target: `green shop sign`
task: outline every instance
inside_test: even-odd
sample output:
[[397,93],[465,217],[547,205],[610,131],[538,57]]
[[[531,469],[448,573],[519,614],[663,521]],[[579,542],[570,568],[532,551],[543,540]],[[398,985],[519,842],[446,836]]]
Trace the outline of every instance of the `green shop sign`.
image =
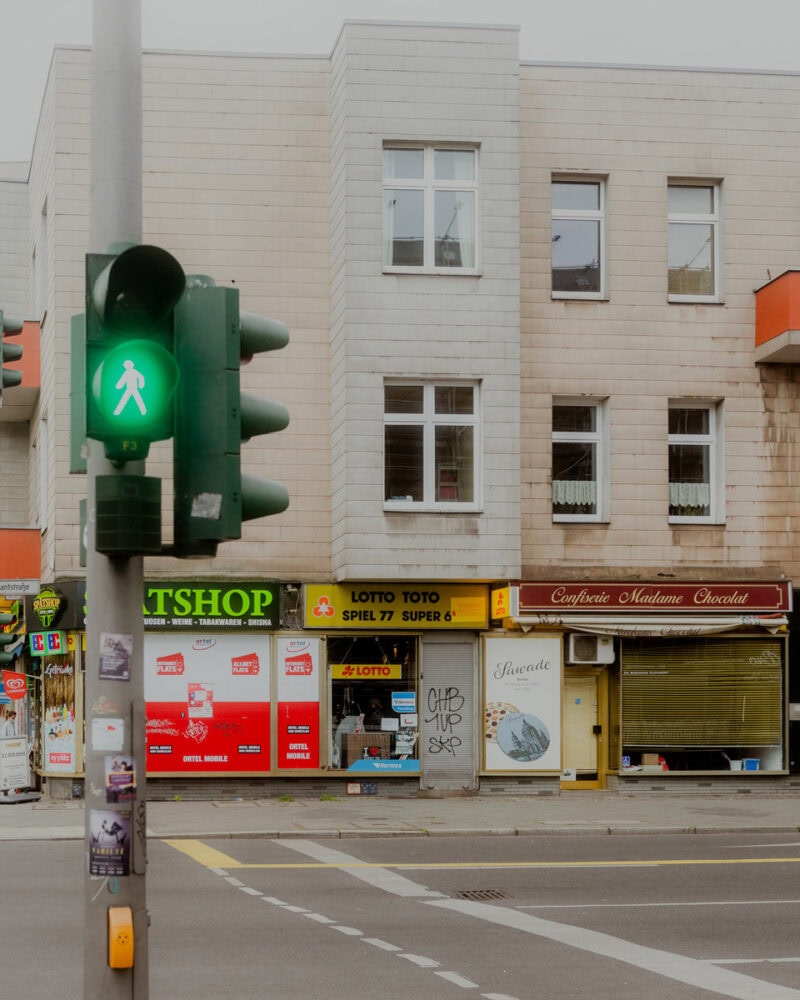
[[205,630],[211,628],[233,628],[274,629],[278,627],[279,611],[279,586],[273,583],[239,582],[218,583],[214,582],[196,583],[158,581],[145,583],[144,614],[145,629]]

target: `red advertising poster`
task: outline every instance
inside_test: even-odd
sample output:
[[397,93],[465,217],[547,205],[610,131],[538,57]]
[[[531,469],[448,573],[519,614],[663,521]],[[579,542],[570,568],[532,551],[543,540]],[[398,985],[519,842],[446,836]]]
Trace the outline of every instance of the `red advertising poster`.
[[316,769],[320,766],[319,649],[319,639],[279,639],[278,644],[278,767],[290,769]]
[[270,770],[269,638],[260,634],[190,636],[189,634],[146,634],[144,652],[144,689],[146,706],[147,773],[262,772]]

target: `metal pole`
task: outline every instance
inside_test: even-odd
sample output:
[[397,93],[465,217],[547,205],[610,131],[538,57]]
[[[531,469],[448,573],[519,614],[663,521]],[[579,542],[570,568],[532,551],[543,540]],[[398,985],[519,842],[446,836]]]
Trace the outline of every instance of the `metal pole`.
[[[110,558],[94,550],[96,476],[120,473],[105,458],[102,444],[89,440],[88,473],[87,615],[85,671],[85,797],[84,1000],[147,1000],[149,993],[148,958],[148,919],[146,907],[146,816],[143,679],[143,557]],[[120,243],[142,242],[142,133],[141,0],[94,0],[91,93],[89,252],[103,253]],[[111,906],[131,907],[134,933],[134,967],[118,970],[108,966],[108,911]],[[115,793],[108,776],[115,763],[131,767],[135,792]],[[144,462],[126,464],[124,474],[143,474]]]

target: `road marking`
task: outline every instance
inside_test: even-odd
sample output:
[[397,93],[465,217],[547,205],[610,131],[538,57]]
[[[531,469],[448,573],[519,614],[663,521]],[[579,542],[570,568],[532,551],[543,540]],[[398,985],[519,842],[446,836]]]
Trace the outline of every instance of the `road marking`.
[[440,971],[435,973],[434,974],[457,986],[464,988],[473,989],[479,988],[477,984],[453,972]]
[[403,950],[398,946],[394,945],[380,939],[374,938],[363,938],[364,943],[369,944],[383,950],[390,952],[400,952]]
[[515,930],[545,938],[561,944],[625,963],[657,975],[719,994],[731,1000],[800,1000],[800,991],[760,980],[698,960],[662,950],[636,944],[604,933],[554,922],[495,905],[461,900],[425,900],[425,905],[446,909]]
[[431,958],[410,953],[402,953],[397,956],[404,959],[405,959],[422,968],[436,968],[440,967],[441,963]]
[[[318,853],[307,852],[303,846],[313,842],[304,840],[295,841],[281,840],[272,842],[314,856],[317,861],[292,863],[242,863],[199,840],[164,840],[166,844],[187,855],[206,867],[242,870],[307,870],[337,868],[352,870],[396,871],[401,870],[508,870],[531,869],[641,868],[645,867],[792,864],[800,863],[800,857],[681,859],[611,860],[563,861],[555,862],[542,861],[464,862],[363,862],[351,856],[319,845]],[[413,894],[419,896],[419,885]]]
[[[397,896],[420,899],[424,903],[558,942],[564,945],[613,959],[688,985],[693,985],[735,1000],[800,1000],[800,990],[764,982],[712,963],[629,942],[611,935],[551,921],[512,909],[485,903],[450,899],[410,880],[389,869],[469,869],[475,867],[522,868],[558,868],[667,866],[798,863],[799,858],[657,860],[642,862],[619,861],[558,863],[532,862],[479,864],[445,863],[366,864],[350,855],[307,840],[277,841],[280,845],[314,858],[317,863],[308,865],[245,865],[197,840],[170,840],[164,842],[209,868],[222,869],[265,868],[337,868],[381,890]],[[345,933],[362,934],[354,929],[333,924],[333,928]],[[437,976],[462,978],[453,973],[434,972]],[[237,879],[226,876],[227,881],[241,886]],[[462,980],[470,988],[478,988],[468,980]],[[289,908],[288,904],[275,900],[277,904]]]
[[737,972],[678,954],[637,944],[611,935],[544,919],[518,910],[486,903],[438,897],[434,899],[424,886],[418,886],[415,894],[413,882],[390,871],[385,874],[393,878],[381,879],[377,871],[360,869],[352,866],[358,859],[310,841],[297,840],[285,845],[315,858],[333,861],[353,876],[391,893],[420,899],[425,904],[554,941],[558,943],[633,966],[668,979],[695,986],[723,996],[730,1000],[800,1000],[800,990],[769,983]]
[[306,840],[280,841],[283,846],[314,858],[326,868],[345,868],[356,878],[374,887],[397,896],[412,898],[441,898],[444,894],[433,891],[389,870],[387,866],[375,865],[361,866],[355,857],[320,844]]
[[640,903],[636,902],[587,904],[520,904],[515,908],[524,910],[531,909],[575,909],[610,908],[626,908],[692,907],[725,906],[786,905],[795,905],[800,904],[800,899],[772,900],[749,900],[743,900],[664,902],[650,902]]
[[242,866],[232,858],[199,840],[187,839],[164,840],[164,843],[183,853],[205,867],[226,869],[231,868],[238,868]]

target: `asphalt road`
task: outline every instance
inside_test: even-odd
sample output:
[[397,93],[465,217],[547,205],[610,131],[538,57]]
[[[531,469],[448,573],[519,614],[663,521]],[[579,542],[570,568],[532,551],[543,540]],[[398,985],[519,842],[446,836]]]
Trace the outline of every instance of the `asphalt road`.
[[[151,841],[149,845],[148,898],[152,921],[149,942],[151,1000],[198,1000],[222,996],[244,1000],[292,1000],[429,999],[540,1000],[704,1000],[715,996],[748,1000],[800,1000],[800,948],[796,930],[800,916],[800,842],[789,834],[684,835],[603,837],[577,835],[527,838],[456,837],[270,841],[261,839]],[[0,954],[4,996],[38,1000],[82,997],[83,845],[79,842],[29,843],[4,843],[0,871]]]

